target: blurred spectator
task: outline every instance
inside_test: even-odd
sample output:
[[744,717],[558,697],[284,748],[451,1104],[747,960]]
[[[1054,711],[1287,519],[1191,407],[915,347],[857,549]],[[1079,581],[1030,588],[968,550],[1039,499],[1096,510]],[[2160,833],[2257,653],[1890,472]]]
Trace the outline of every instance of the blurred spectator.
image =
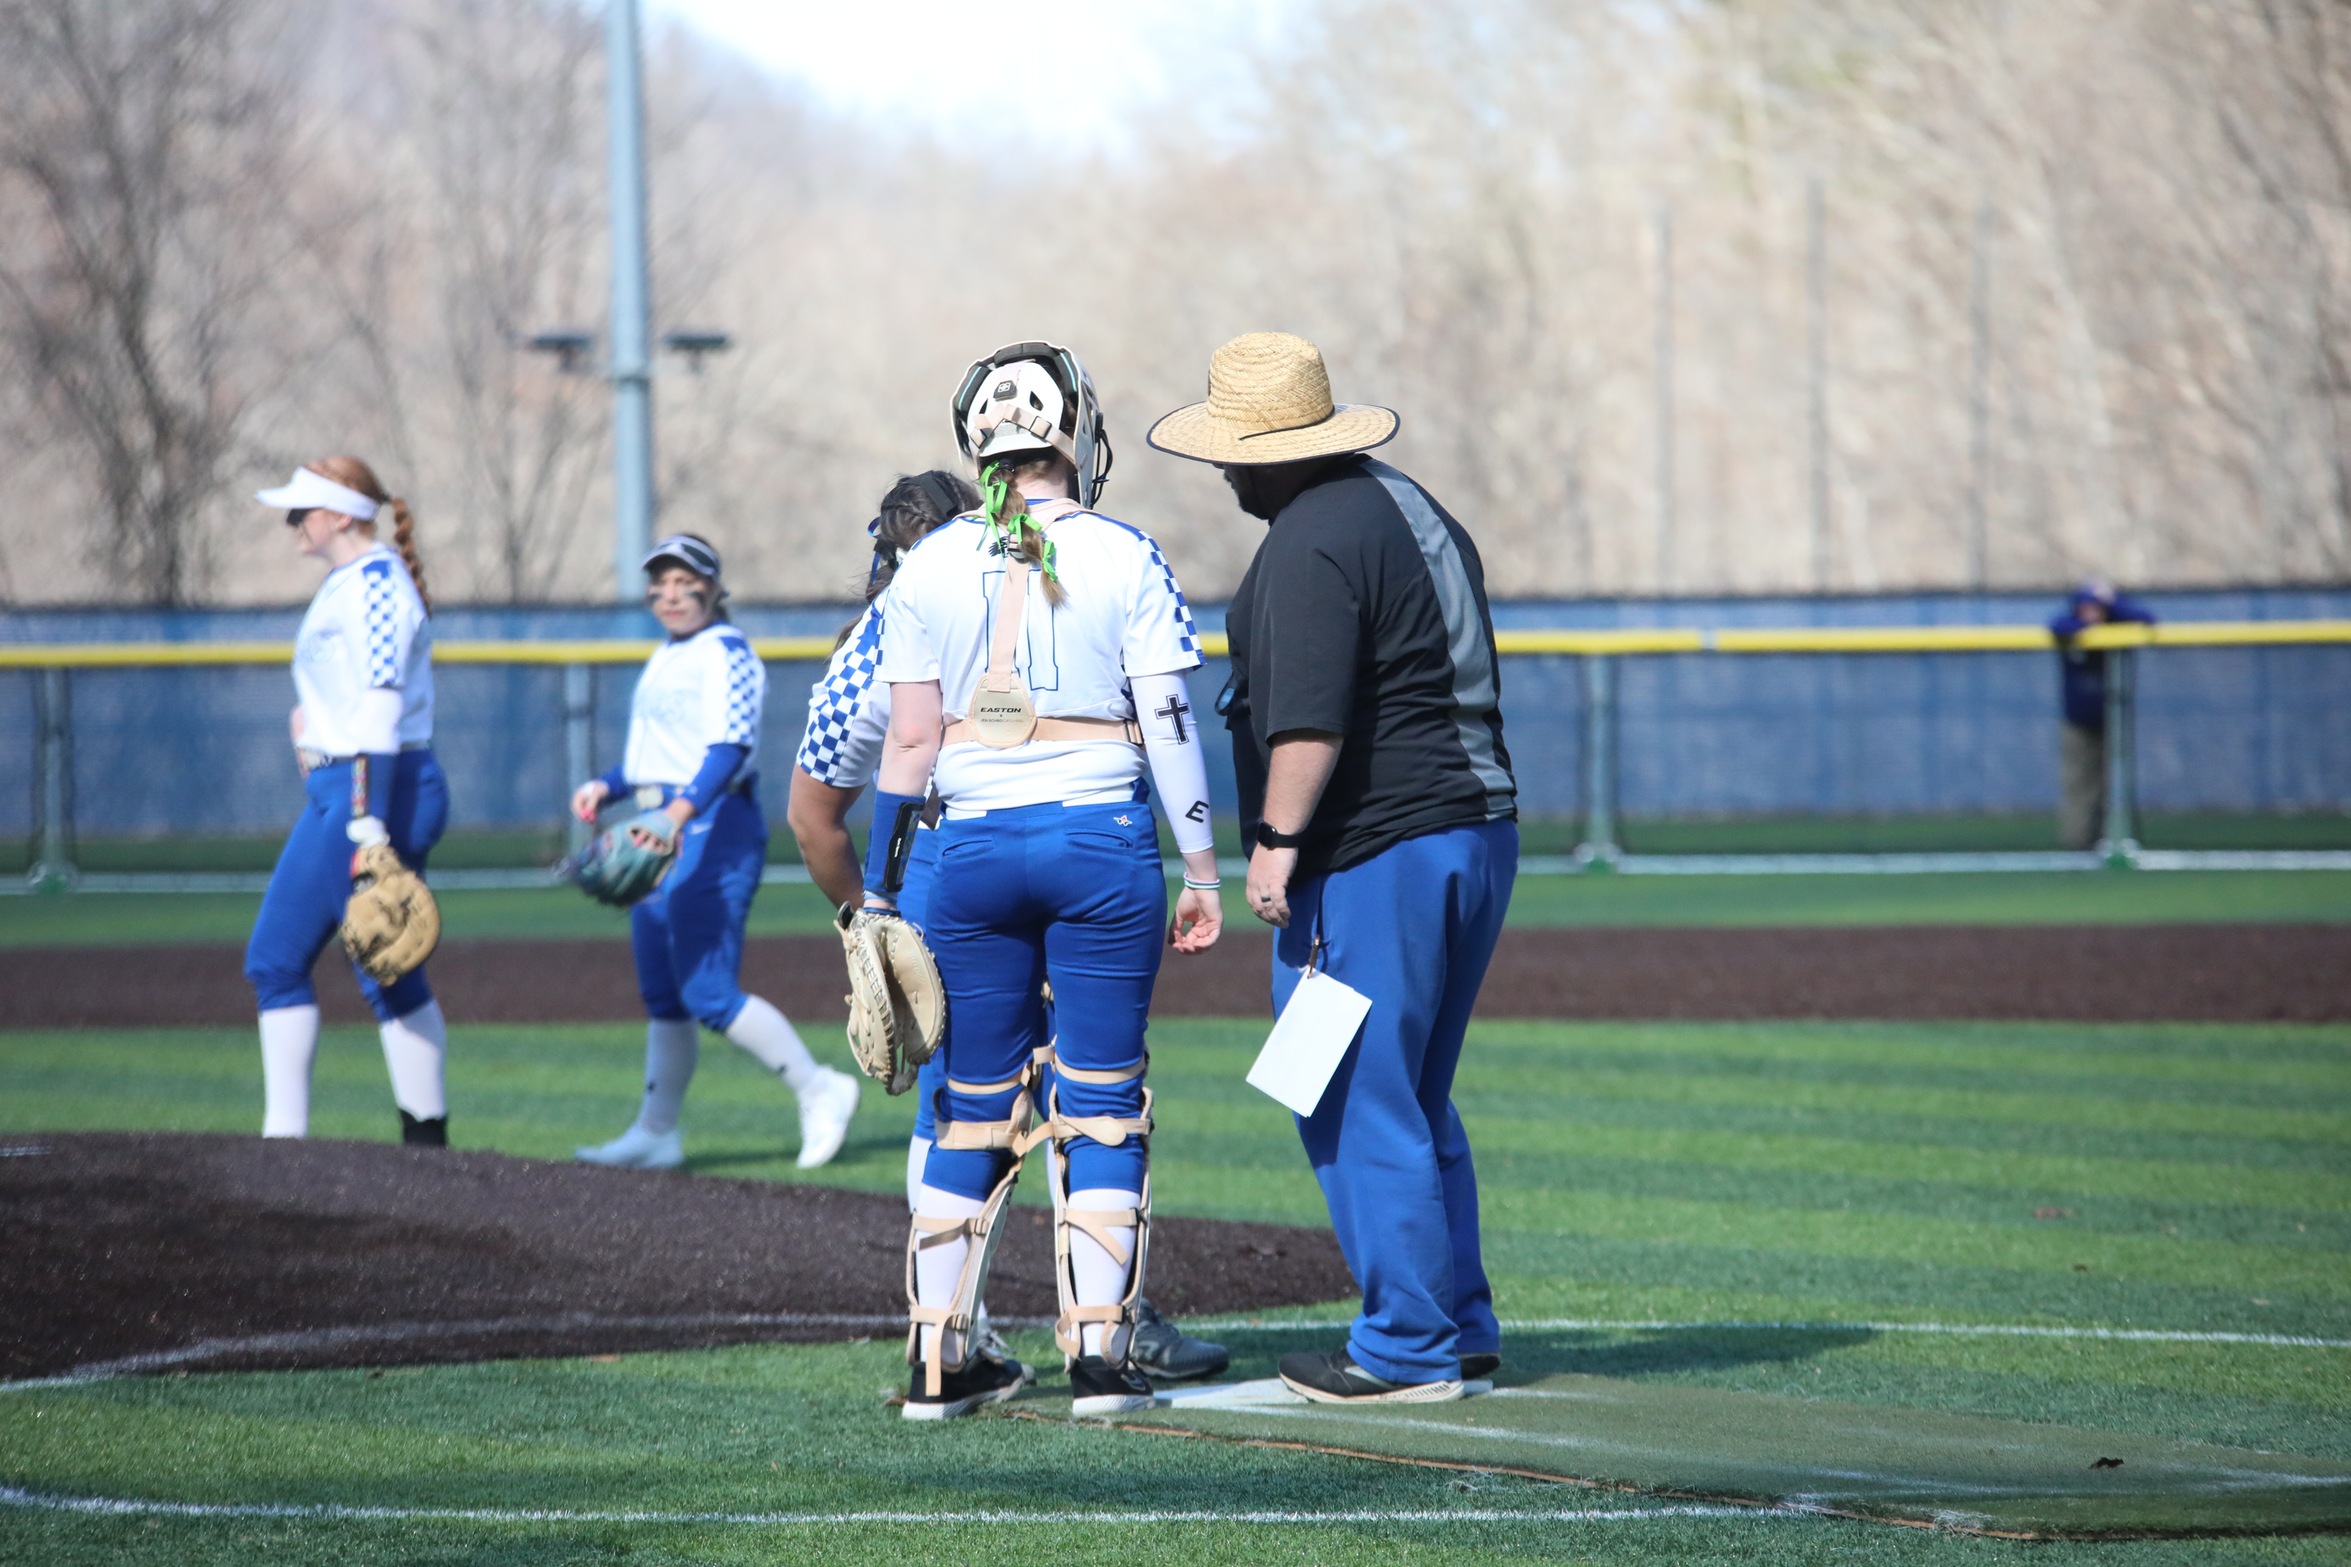
[[2062,704],[2060,732],[2061,790],[2059,825],[2062,843],[2070,849],[2092,849],[2105,831],[2107,746],[2106,740],[2107,666],[2104,652],[2079,646],[2079,634],[2090,627],[2110,623],[2154,623],[2154,612],[2103,581],[2092,579],[2081,584],[2070,595],[2065,609],[2048,623],[2060,653]]

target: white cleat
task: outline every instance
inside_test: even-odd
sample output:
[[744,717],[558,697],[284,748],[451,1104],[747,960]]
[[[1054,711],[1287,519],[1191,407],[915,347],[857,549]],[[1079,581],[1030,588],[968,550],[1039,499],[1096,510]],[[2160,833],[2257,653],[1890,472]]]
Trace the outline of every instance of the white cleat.
[[826,1066],[816,1081],[798,1095],[801,1136],[801,1147],[796,1163],[799,1169],[814,1169],[829,1163],[842,1147],[861,1096],[860,1079]]
[[678,1169],[684,1162],[681,1132],[675,1128],[665,1133],[655,1133],[633,1124],[618,1137],[602,1145],[578,1147],[575,1151],[576,1161],[612,1167],[663,1170]]

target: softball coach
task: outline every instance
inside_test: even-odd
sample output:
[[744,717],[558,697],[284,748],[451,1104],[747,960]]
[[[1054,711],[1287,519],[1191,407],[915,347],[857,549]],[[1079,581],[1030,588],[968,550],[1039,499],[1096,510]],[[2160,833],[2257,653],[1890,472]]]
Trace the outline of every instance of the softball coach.
[[1279,929],[1272,971],[1277,1011],[1312,965],[1371,998],[1369,1016],[1300,1132],[1364,1303],[1344,1348],[1283,1357],[1281,1376],[1295,1391],[1324,1402],[1443,1401],[1499,1366],[1499,1333],[1481,1260],[1472,1154],[1449,1095],[1465,1029],[1509,902],[1518,856],[1515,791],[1499,715],[1498,671],[1480,558],[1468,533],[1411,478],[1362,454],[1394,437],[1398,416],[1384,408],[1334,405],[1319,350],[1291,334],[1258,333],[1228,341],[1212,358],[1208,399],[1165,416],[1148,437],[1155,448],[1221,467],[1243,510],[1272,525],[1228,610],[1232,676],[1228,703],[1245,833],[1254,836],[1247,891],[1252,912]]

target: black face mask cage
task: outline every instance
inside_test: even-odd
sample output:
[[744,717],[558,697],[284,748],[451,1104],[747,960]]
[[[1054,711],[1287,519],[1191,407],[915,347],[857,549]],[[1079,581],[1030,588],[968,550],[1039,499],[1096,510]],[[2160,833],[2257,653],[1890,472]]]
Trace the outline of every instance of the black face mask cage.
[[1026,360],[1044,364],[1053,375],[1075,426],[1069,432],[1076,454],[1078,504],[1091,508],[1106,484],[1114,458],[1098,402],[1086,372],[1070,350],[1044,341],[1030,341],[1009,345],[971,365],[957,390],[951,416],[958,447],[968,461],[975,458],[966,426],[967,417],[993,373],[1005,365]]

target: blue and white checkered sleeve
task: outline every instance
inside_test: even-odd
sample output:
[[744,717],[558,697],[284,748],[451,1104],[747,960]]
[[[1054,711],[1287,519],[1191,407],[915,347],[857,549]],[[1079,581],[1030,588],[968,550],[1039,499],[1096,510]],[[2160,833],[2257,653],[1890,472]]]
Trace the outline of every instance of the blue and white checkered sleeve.
[[721,734],[717,743],[755,747],[758,737],[765,694],[765,672],[763,664],[747,642],[738,637],[729,637],[724,642],[726,698]]
[[1136,536],[1148,559],[1140,567],[1142,579],[1124,650],[1125,669],[1130,676],[1189,671],[1203,663],[1199,634],[1187,601],[1157,541],[1137,531]]
[[403,682],[407,651],[414,629],[407,614],[398,582],[388,561],[377,559],[362,569],[369,688],[398,688]]
[[881,706],[876,697],[883,622],[879,604],[870,606],[850,637],[835,654],[829,669],[812,689],[807,728],[795,764],[815,780],[839,788],[863,788],[878,760]]

